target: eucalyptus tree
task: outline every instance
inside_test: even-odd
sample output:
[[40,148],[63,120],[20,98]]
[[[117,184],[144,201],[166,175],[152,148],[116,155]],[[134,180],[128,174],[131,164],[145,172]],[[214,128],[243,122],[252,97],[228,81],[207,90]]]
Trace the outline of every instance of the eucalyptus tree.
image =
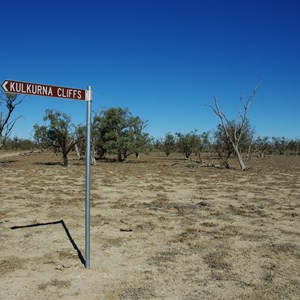
[[272,137],[273,145],[273,146],[275,150],[280,155],[288,155],[289,152],[291,147],[290,147],[291,145],[290,140],[284,137],[279,138],[277,137]]
[[202,161],[201,152],[205,151],[208,152],[208,157],[210,157],[212,148],[212,143],[210,137],[211,134],[210,131],[205,131],[199,135],[199,146],[196,153],[198,156],[199,162],[202,163]]
[[33,150],[38,147],[37,146],[35,142],[29,139],[18,138],[16,135],[14,138],[8,138],[5,143],[3,147],[3,149],[8,150]]
[[133,116],[131,112],[126,108],[116,107],[118,108],[110,108],[102,111],[94,120],[93,131],[95,142],[95,146],[98,153],[102,156],[107,152],[112,153],[117,155],[117,160],[121,162],[125,161],[129,155],[134,154],[138,157],[141,152],[145,152],[149,149],[151,142],[149,135],[144,131],[148,123],[137,116]]
[[47,124],[41,126],[37,124],[34,125],[34,138],[38,144],[45,148],[48,147],[52,147],[62,153],[63,160],[63,166],[68,166],[68,154],[78,142],[84,138],[82,131],[78,131],[78,126],[75,126],[72,122],[70,116],[64,113],[57,111],[48,109],[45,111],[45,115],[43,119]]
[[199,155],[202,145],[200,136],[197,134],[196,130],[186,134],[178,133],[176,133],[177,138],[176,142],[177,148],[180,152],[184,154],[186,158],[189,158],[192,153]]
[[201,150],[203,149],[205,151],[209,153],[209,157],[210,156],[211,146],[212,142],[211,144],[210,136],[211,132],[210,131],[206,131],[204,132],[200,135],[202,147]]
[[147,126],[148,122],[141,119],[140,117],[136,116],[137,117],[133,117],[132,121],[133,137],[133,151],[135,154],[136,158],[139,158],[140,153],[147,153],[151,150],[152,146],[152,139],[148,133],[144,131]]
[[162,142],[162,146],[161,144],[162,149],[168,157],[175,149],[176,144],[176,140],[174,136],[171,132],[168,132],[165,136]]
[[299,155],[300,145],[300,139],[296,139],[292,140],[291,144],[292,150],[296,156]]

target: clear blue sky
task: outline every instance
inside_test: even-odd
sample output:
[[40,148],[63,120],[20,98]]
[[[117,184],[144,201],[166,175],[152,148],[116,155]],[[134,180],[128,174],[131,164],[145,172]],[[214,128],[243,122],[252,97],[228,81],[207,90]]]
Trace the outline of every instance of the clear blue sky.
[[[300,1],[282,0],[197,0],[139,0],[81,1],[47,0],[1,1],[1,48],[0,81],[7,79],[79,88],[93,87],[94,95],[93,110],[110,107],[128,107],[131,112],[149,122],[147,130],[153,137],[163,137],[168,131],[185,133],[195,129],[201,132],[215,129],[219,121],[212,111],[202,104],[213,104],[213,97],[218,96],[220,108],[233,120],[240,109],[239,97],[241,93],[246,100],[259,80],[262,84],[249,112],[249,118],[258,135],[281,136],[300,139]],[[11,136],[30,137],[34,123],[41,123],[46,108],[56,109],[69,114],[75,123],[85,123],[85,102],[32,96],[26,97],[14,116],[22,115]]]

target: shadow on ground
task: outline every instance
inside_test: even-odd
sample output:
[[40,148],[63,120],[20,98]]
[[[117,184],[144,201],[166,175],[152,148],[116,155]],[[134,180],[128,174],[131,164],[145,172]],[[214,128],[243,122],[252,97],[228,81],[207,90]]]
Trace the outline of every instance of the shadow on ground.
[[78,257],[83,265],[85,266],[86,264],[85,260],[80,250],[75,242],[72,237],[64,221],[63,220],[59,220],[59,221],[50,222],[33,224],[26,225],[20,226],[14,226],[10,228],[10,229],[14,230],[27,228],[36,227],[47,226],[52,225],[61,224],[69,240],[73,247],[77,252]]

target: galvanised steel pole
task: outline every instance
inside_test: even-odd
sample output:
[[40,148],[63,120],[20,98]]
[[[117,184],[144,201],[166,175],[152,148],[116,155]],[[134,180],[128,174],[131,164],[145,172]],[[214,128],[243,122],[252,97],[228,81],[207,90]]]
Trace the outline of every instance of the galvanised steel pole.
[[85,265],[86,269],[90,269],[90,173],[91,151],[91,112],[92,92],[92,88],[93,87],[89,86],[87,92],[87,107],[86,130],[86,188],[85,211]]

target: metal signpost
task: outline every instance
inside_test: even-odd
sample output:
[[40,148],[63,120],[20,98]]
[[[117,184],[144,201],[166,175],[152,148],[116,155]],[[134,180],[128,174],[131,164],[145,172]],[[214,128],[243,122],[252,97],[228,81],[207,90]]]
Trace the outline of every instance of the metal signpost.
[[91,149],[91,111],[92,93],[92,89],[90,85],[87,90],[72,88],[56,86],[51,86],[42,84],[23,82],[16,81],[10,80],[5,80],[1,85],[3,89],[6,93],[23,94],[38,96],[54,97],[67,99],[78,100],[82,100],[87,102],[86,129],[86,180],[85,203],[85,267],[90,270],[90,171]]
[[92,90],[91,86],[89,86],[86,95],[87,106],[86,129],[86,190],[85,213],[85,267],[90,270],[90,170],[91,154],[90,156],[91,148],[91,108],[92,94]]

